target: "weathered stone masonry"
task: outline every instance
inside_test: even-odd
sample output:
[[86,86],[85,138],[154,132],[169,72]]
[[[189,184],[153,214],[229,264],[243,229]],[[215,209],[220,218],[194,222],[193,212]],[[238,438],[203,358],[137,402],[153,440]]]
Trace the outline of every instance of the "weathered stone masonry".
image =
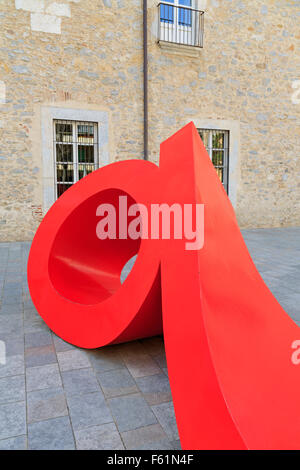
[[[222,122],[235,131],[232,145],[236,167],[233,175],[236,192],[235,205],[239,223],[244,227],[287,226],[300,224],[300,185],[299,170],[300,136],[300,108],[297,84],[300,79],[300,2],[296,0],[198,0],[198,8],[205,8],[205,25],[204,48],[197,54],[189,54],[186,50],[161,48],[157,43],[157,1],[148,0],[149,16],[149,145],[151,161],[158,162],[160,142],[189,121],[215,126]],[[143,157],[143,83],[142,0],[0,0],[0,240],[31,240],[45,208],[42,120],[44,110],[56,108],[107,116],[107,128],[102,163],[122,159]]]

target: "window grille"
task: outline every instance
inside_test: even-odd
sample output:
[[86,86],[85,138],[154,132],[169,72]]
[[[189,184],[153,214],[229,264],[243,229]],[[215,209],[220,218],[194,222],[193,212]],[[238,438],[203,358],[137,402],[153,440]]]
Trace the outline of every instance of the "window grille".
[[79,180],[99,167],[98,142],[98,128],[97,123],[90,122],[59,120],[54,120],[54,144],[55,166],[55,189],[57,198],[71,186]]
[[204,144],[209,155],[227,194],[228,194],[229,174],[229,131],[225,130],[218,130],[198,129],[199,134]]

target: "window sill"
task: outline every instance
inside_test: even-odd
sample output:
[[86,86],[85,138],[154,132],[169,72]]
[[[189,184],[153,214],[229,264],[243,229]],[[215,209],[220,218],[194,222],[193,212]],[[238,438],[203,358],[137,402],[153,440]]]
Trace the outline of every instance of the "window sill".
[[193,46],[180,44],[176,43],[159,40],[158,43],[159,47],[164,51],[177,55],[185,56],[194,58],[200,56],[200,50],[201,48]]

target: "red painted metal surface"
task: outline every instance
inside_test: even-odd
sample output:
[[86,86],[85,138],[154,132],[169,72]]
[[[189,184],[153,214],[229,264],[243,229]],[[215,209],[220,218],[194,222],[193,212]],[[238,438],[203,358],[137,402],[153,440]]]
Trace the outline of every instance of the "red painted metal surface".
[[[184,449],[300,449],[300,370],[291,361],[292,343],[299,338],[299,329],[284,311],[263,282],[251,259],[238,227],[233,209],[194,126],[190,123],[161,145],[160,167],[138,160],[115,163],[97,171],[80,181],[60,197],[44,218],[33,241],[28,262],[28,281],[32,299],[38,311],[50,328],[66,341],[84,348],[94,348],[161,333],[163,326],[169,374],[181,444]],[[185,247],[186,240],[99,240],[96,236],[96,208],[102,202],[116,204],[118,196],[125,195],[149,208],[151,203],[205,204],[205,238],[203,250],[187,251]],[[124,263],[137,253],[137,262],[122,286],[120,276]]]

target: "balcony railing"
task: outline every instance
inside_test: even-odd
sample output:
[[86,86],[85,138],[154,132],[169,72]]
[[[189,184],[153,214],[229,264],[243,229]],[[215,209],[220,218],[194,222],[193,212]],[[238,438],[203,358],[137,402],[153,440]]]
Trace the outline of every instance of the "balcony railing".
[[159,42],[166,42],[202,48],[203,46],[204,20],[204,12],[185,5],[176,5],[170,2],[160,2],[158,5],[158,38]]

